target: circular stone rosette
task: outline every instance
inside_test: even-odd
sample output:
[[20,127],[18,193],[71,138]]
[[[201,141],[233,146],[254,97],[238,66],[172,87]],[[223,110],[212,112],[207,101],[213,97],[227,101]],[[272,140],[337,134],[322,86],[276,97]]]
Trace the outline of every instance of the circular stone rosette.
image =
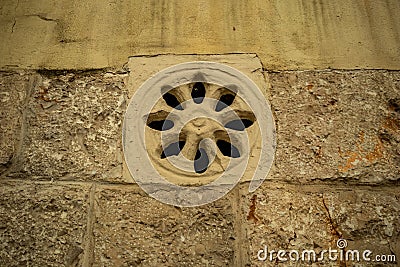
[[213,62],[200,61],[179,64],[160,71],[140,86],[132,98],[126,112],[123,127],[123,150],[127,166],[136,183],[147,193],[154,198],[166,204],[183,207],[198,206],[210,203],[224,196],[246,175],[251,175],[250,179],[249,192],[256,190],[266,178],[273,162],[275,150],[275,127],[270,106],[256,84],[240,71],[226,65]]

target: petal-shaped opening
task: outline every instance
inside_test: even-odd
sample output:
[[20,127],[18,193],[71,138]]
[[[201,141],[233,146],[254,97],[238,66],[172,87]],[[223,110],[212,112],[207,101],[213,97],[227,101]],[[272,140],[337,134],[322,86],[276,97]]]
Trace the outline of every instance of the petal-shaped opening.
[[240,157],[240,153],[238,149],[235,146],[228,142],[223,140],[218,140],[217,142],[217,146],[223,155],[229,157],[236,158]]
[[203,83],[199,82],[198,82],[196,83],[195,83],[192,89],[191,95],[193,99],[193,100],[196,104],[200,104],[202,103],[206,93],[205,87]]
[[170,156],[177,155],[179,154],[185,145],[185,141],[181,141],[170,144],[166,147],[161,154],[161,159],[163,159]]
[[224,125],[224,127],[235,130],[239,131],[243,131],[244,130],[252,125],[253,125],[254,121],[253,121],[249,119],[240,119],[238,120],[234,120],[229,122]]
[[183,110],[183,108],[180,102],[176,96],[169,92],[167,92],[162,95],[162,96],[165,101],[167,104],[169,106],[178,110]]
[[205,150],[201,148],[199,148],[196,153],[195,159],[194,162],[194,168],[196,173],[203,173],[207,170],[209,163],[209,159],[207,154]]
[[228,93],[230,94],[223,94],[219,99],[215,108],[215,111],[219,112],[220,111],[229,106],[232,104],[235,98],[235,96],[236,95]]
[[155,130],[162,131],[168,130],[174,127],[174,125],[173,121],[169,120],[157,120],[149,122],[148,123],[147,125],[151,128]]

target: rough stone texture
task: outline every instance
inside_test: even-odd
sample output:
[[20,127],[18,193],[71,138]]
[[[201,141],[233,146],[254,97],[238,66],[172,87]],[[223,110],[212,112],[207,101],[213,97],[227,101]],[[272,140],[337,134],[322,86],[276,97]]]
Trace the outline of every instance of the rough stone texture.
[[125,90],[124,81],[125,74],[116,74],[103,71],[90,71],[86,72],[41,72],[42,79],[36,88],[29,103],[29,112],[27,116],[28,131],[24,141],[23,163],[19,171],[13,174],[14,177],[22,175],[31,179],[95,180],[122,181],[122,158],[121,143],[122,121],[127,99]]
[[168,1],[147,1],[133,2],[129,0],[117,1],[105,0],[88,2],[65,0],[54,4],[44,0],[17,1],[12,0],[1,0],[0,7],[0,69],[13,67],[26,68],[84,69],[114,66],[122,66],[129,56],[166,53],[182,54],[187,53],[215,53],[252,52],[259,54],[267,69],[354,68],[384,68],[395,69],[400,67],[400,49],[399,45],[400,23],[399,17],[400,5],[398,0],[335,1],[327,0],[314,1],[292,0],[289,5],[286,1],[245,0],[215,0],[174,2]]
[[74,266],[83,259],[84,240],[87,221],[88,200],[89,186],[83,186],[44,184],[36,184],[20,182],[4,182],[0,183],[0,266]]
[[232,266],[234,259],[233,243],[235,238],[233,227],[234,214],[228,198],[226,197],[210,205],[197,208],[179,208],[163,204],[149,197],[145,193],[133,186],[128,189],[126,185],[125,188],[109,187],[100,187],[96,193],[97,206],[96,211],[96,222],[94,226],[95,244],[95,262],[92,266]]
[[[347,249],[362,251],[368,249],[373,252],[371,259],[376,255],[399,255],[400,236],[399,231],[400,217],[399,192],[394,190],[381,191],[370,189],[366,190],[341,188],[331,189],[321,187],[277,185],[264,185],[254,194],[245,193],[248,187],[244,187],[241,204],[242,212],[242,219],[247,221],[244,225],[249,243],[250,266],[272,266],[281,261],[276,260],[276,252],[272,262],[268,259],[264,261],[257,260],[257,252],[268,245],[268,251],[275,250],[297,250],[301,253],[304,249],[313,250],[318,253],[325,249],[337,249],[336,241],[341,238],[346,239],[348,243]],[[348,265],[344,265],[344,261],[329,261],[326,256],[324,262],[318,261],[309,265],[316,266],[380,266],[376,263],[347,261]],[[284,263],[285,266],[297,266],[298,262],[289,261]],[[393,263],[384,266],[397,266]],[[316,254],[318,259],[321,254]],[[310,264],[305,262],[301,264]]]
[[240,54],[233,54],[217,55],[213,54],[201,55],[194,54],[188,55],[160,55],[152,57],[145,57],[141,56],[135,57],[130,57],[126,67],[133,73],[129,76],[128,87],[130,98],[145,81],[159,72],[165,69],[178,64],[195,61],[209,61],[227,65],[238,70],[250,78],[259,88],[265,94],[268,88],[267,89],[266,77],[263,72],[263,66],[257,54],[251,53],[242,53]]
[[[241,201],[242,217],[245,221],[244,226],[247,230],[246,235],[249,244],[250,266],[271,266],[280,261],[275,260],[271,261],[261,261],[257,259],[257,252],[267,246],[269,251],[287,250],[295,249],[301,251],[307,249],[316,249],[316,252],[320,252],[324,248],[328,249],[334,238],[331,233],[328,215],[322,201],[322,197],[315,194],[310,194],[300,193],[296,190],[292,190],[288,189],[284,186],[271,187],[263,186],[253,194],[248,194],[246,185],[244,189]],[[327,266],[328,262],[325,261],[321,263],[314,263],[313,266]],[[290,263],[294,267],[297,262],[286,262],[285,265]]]
[[400,167],[400,73],[384,71],[316,71],[269,73],[271,85],[271,104],[276,117],[278,144],[276,153],[275,166],[271,179],[281,179],[289,182],[340,181],[359,183],[390,183],[399,179]]
[[19,143],[22,129],[24,107],[25,109],[25,103],[29,89],[29,81],[30,75],[22,73],[6,72],[0,72],[0,106],[1,104],[0,113],[0,174],[10,167],[12,162],[15,162],[17,156],[18,144]]
[[[365,190],[349,189],[324,193],[324,197],[326,206],[329,211],[332,223],[340,236],[348,241],[348,248],[362,250],[370,249],[373,253],[371,259],[376,255],[396,255],[397,263],[399,262],[400,248],[400,191],[397,189],[391,190],[386,188],[379,190]],[[371,266],[375,266],[371,262]],[[394,264],[391,266],[398,266]]]

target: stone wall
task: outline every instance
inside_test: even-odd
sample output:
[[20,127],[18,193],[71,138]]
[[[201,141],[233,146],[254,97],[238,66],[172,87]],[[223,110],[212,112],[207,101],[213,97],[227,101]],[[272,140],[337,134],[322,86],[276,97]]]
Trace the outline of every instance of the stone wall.
[[[314,249],[318,252],[330,247],[335,248],[338,238],[346,239],[350,249],[370,249],[376,254],[400,256],[400,196],[399,185],[400,151],[400,71],[298,71],[264,72],[270,82],[269,98],[276,121],[278,143],[275,162],[270,174],[260,189],[250,194],[247,183],[240,184],[225,197],[211,204],[195,208],[182,208],[165,205],[150,197],[123,173],[123,159],[121,145],[122,122],[128,99],[127,78],[130,70],[120,71],[95,70],[91,71],[24,71],[2,72],[0,77],[1,111],[0,266],[252,266],[268,266],[274,263],[257,260],[257,252],[266,245],[271,249]],[[342,260],[314,263],[313,266],[345,266]],[[362,266],[347,261],[348,266]],[[369,266],[380,266],[371,262]]]

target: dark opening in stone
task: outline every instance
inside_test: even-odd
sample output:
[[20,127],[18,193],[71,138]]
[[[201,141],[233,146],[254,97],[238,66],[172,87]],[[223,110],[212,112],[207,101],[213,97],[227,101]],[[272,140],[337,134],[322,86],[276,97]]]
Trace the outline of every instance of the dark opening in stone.
[[198,104],[202,103],[206,93],[205,87],[203,83],[199,82],[198,82],[194,84],[191,94],[192,97],[194,102],[197,104]]
[[199,148],[196,153],[195,159],[194,162],[194,168],[196,173],[203,173],[207,170],[209,163],[209,159],[207,155],[205,150],[201,148]]
[[155,120],[157,121],[152,121],[147,124],[150,128],[160,131],[164,131],[173,128],[174,124],[173,121],[169,120]]
[[175,96],[169,92],[163,94],[163,98],[167,104],[168,105],[178,110],[183,110],[183,108],[180,103],[176,96]]
[[247,128],[251,126],[254,122],[252,120],[246,119],[241,119],[239,120],[235,120],[231,121],[224,125],[226,126],[224,127],[235,130],[242,131]]
[[171,144],[167,146],[161,154],[161,159],[163,159],[170,156],[177,155],[178,155],[185,145],[185,141],[180,141]]
[[238,149],[235,146],[228,142],[223,140],[218,140],[217,142],[217,146],[223,155],[226,156],[234,158],[236,158],[240,157],[240,153]]
[[235,98],[235,95],[233,94],[225,94],[223,95],[222,95],[217,103],[215,110],[216,111],[218,112],[222,110],[228,106],[230,106],[233,102]]

